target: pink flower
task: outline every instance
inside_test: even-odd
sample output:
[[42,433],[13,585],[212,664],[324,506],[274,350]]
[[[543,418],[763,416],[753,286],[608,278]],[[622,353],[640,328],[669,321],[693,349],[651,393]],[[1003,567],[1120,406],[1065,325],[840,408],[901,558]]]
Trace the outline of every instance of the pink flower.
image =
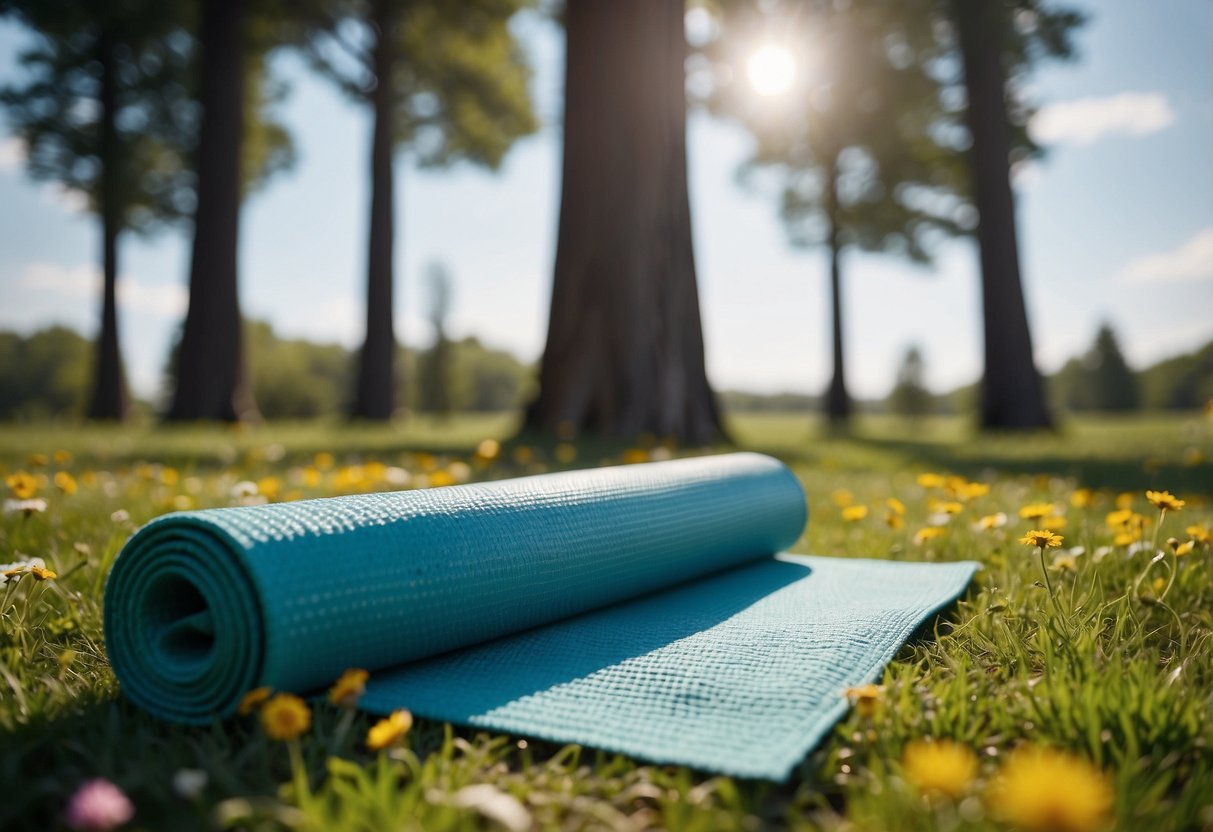
[[105,779],[97,778],[86,782],[80,786],[72,797],[65,813],[65,820],[72,829],[81,832],[106,832],[129,821],[134,815],[134,806],[124,793],[116,786]]

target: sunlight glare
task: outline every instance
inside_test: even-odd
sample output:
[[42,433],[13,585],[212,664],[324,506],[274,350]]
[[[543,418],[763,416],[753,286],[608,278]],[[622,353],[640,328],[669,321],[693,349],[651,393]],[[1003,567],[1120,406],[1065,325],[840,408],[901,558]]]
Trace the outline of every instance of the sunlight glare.
[[796,71],[795,59],[790,51],[784,47],[773,43],[768,43],[753,53],[748,62],[747,73],[752,88],[760,95],[771,96],[782,94],[791,87]]

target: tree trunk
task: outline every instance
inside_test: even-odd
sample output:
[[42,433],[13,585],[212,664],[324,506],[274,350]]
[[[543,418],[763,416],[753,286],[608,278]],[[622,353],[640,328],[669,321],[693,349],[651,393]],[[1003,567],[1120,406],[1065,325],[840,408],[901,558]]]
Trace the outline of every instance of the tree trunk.
[[117,244],[123,221],[120,193],[123,173],[121,161],[122,152],[116,127],[117,101],[117,81],[113,38],[108,31],[102,31],[99,43],[99,61],[101,70],[100,109],[100,142],[101,168],[100,206],[104,278],[101,323],[94,354],[94,387],[87,415],[92,420],[119,421],[126,416],[127,402],[118,334],[116,301],[117,259]]
[[954,0],[953,7],[962,54],[968,99],[967,118],[972,140],[969,154],[974,197],[979,216],[978,234],[982,277],[985,371],[981,387],[981,425],[985,428],[1038,428],[1052,425],[1034,360],[1020,273],[1013,194],[1010,179],[1010,142],[1001,51],[1004,12],[996,0]]
[[200,35],[201,57],[201,84],[199,97],[203,112],[197,155],[197,201],[190,273],[189,306],[178,356],[176,393],[167,418],[175,420],[208,420],[235,421],[257,417],[244,366],[242,323],[237,292],[237,266],[245,80],[245,0],[207,0],[203,4]]
[[394,18],[391,0],[373,4],[373,16],[377,37],[373,55],[376,86],[370,97],[374,112],[371,161],[371,196],[367,283],[366,332],[359,362],[357,384],[351,416],[375,421],[391,419],[395,405],[393,364],[396,348],[393,326],[393,266],[394,190],[392,162],[394,142],[395,91],[391,81],[395,58],[392,34]]
[[683,0],[570,0],[566,8],[567,43],[562,197],[548,336],[540,373],[540,390],[525,414],[527,428],[563,434],[584,431],[627,440],[645,433],[703,445],[723,436],[717,405],[707,379],[692,246],[687,180]]
[[837,190],[838,178],[837,157],[835,156],[828,167],[826,210],[828,229],[827,245],[829,250],[832,317],[833,361],[832,374],[826,397],[826,412],[830,425],[836,429],[846,427],[852,410],[852,403],[846,388],[843,351],[843,324],[841,294],[841,266],[842,244],[840,236],[838,195]]

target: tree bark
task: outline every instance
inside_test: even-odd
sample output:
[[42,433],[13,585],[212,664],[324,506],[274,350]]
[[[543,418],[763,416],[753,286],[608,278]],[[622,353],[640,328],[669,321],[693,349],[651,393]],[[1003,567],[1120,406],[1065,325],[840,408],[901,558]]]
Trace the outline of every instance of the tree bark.
[[203,109],[197,156],[197,202],[190,272],[189,306],[178,354],[176,393],[167,418],[174,420],[204,420],[237,421],[258,417],[244,367],[242,320],[239,307],[237,267],[245,84],[245,0],[207,0],[203,3],[200,39],[202,67],[199,99]]
[[393,324],[393,278],[394,187],[393,166],[395,95],[392,80],[395,58],[392,34],[395,18],[391,0],[383,0],[372,6],[373,21],[377,34],[373,57],[376,85],[371,95],[374,117],[371,160],[371,195],[367,282],[366,333],[359,361],[357,383],[351,417],[379,421],[391,419],[395,406],[394,360],[396,348]]
[[981,389],[980,423],[983,428],[1036,428],[1052,426],[1034,359],[1020,272],[1013,193],[1010,178],[1010,141],[1001,50],[1004,23],[1001,5],[993,0],[952,0],[961,50],[968,99],[967,118],[972,140],[969,154],[974,197],[979,216],[978,237],[981,262],[985,368]]
[[120,193],[123,170],[116,120],[118,106],[115,46],[110,32],[102,30],[98,45],[101,80],[99,106],[101,171],[100,204],[104,276],[101,323],[94,354],[94,387],[88,410],[88,418],[103,421],[121,421],[126,415],[127,401],[118,334],[116,298],[116,284],[118,267],[117,244],[123,221]]
[[830,259],[830,273],[832,328],[832,374],[826,396],[826,412],[830,425],[835,428],[843,428],[848,424],[852,409],[852,405],[845,382],[841,288],[841,263],[842,249],[841,230],[839,225],[838,176],[837,156],[831,160],[827,170],[826,218],[828,225],[827,243]]
[[682,0],[570,0],[566,8],[567,43],[562,197],[548,336],[541,366],[539,393],[526,411],[527,428],[564,435],[582,431],[628,440],[645,433],[693,444],[707,444],[723,436],[716,400],[706,376],[687,190],[684,9]]

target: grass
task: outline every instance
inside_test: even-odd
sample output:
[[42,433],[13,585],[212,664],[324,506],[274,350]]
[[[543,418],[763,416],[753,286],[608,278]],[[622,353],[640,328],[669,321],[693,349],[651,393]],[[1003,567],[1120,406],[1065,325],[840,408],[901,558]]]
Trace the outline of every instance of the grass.
[[[1162,541],[1213,524],[1213,423],[1198,415],[1082,420],[1048,435],[975,437],[962,421],[938,419],[909,426],[892,419],[865,418],[850,437],[832,437],[797,415],[771,414],[738,418],[731,428],[739,445],[775,454],[793,466],[807,488],[812,519],[798,552],[930,560],[976,559],[985,564],[969,594],[889,665],[880,692],[844,720],[786,784],[739,781],[672,767],[643,765],[620,756],[419,722],[402,750],[371,754],[362,742],[371,720],[317,704],[313,729],[297,743],[270,742],[253,719],[186,729],[151,720],[124,701],[104,659],[99,594],[108,566],[134,527],[174,507],[230,504],[235,484],[249,479],[280,499],[383,487],[404,468],[419,486],[454,478],[510,476],[536,470],[638,457],[637,450],[593,444],[570,449],[506,443],[496,463],[463,468],[481,438],[507,436],[512,421],[496,416],[377,429],[330,425],[269,425],[257,429],[8,427],[0,437],[0,470],[39,474],[46,511],[0,519],[0,561],[41,556],[59,577],[41,582],[28,574],[0,589],[0,829],[54,829],[73,790],[88,777],[108,777],[132,797],[139,828],[472,829],[529,822],[540,828],[809,829],[1007,829],[992,797],[1017,747],[1064,748],[1061,775],[1003,784],[1020,808],[1058,798],[1071,804],[1106,781],[1120,829],[1213,829],[1213,553],[1206,545],[1178,558]],[[920,792],[921,777],[902,766],[906,746],[925,737],[950,739],[976,753],[977,769],[949,796]],[[1032,524],[1017,517],[1022,505],[1048,502],[1064,516],[1064,548],[1047,553],[1047,583],[1038,552],[1015,542]],[[925,471],[986,483],[990,492],[964,501],[938,538],[914,542],[949,494],[917,481]],[[1121,493],[1150,522],[1137,546],[1117,542],[1106,519]],[[1162,520],[1144,498],[1145,488],[1170,489],[1189,503]],[[184,796],[173,785],[182,769],[205,773],[202,791]],[[1055,828],[1097,828],[1097,810],[1084,818],[1044,817]],[[50,481],[58,470],[70,472],[80,489],[65,495]],[[886,522],[890,496],[907,506],[901,529]],[[1001,511],[1007,525],[980,532],[971,524]],[[868,506],[864,519],[846,522],[840,503]],[[332,454],[332,468],[313,471],[317,453]]]

